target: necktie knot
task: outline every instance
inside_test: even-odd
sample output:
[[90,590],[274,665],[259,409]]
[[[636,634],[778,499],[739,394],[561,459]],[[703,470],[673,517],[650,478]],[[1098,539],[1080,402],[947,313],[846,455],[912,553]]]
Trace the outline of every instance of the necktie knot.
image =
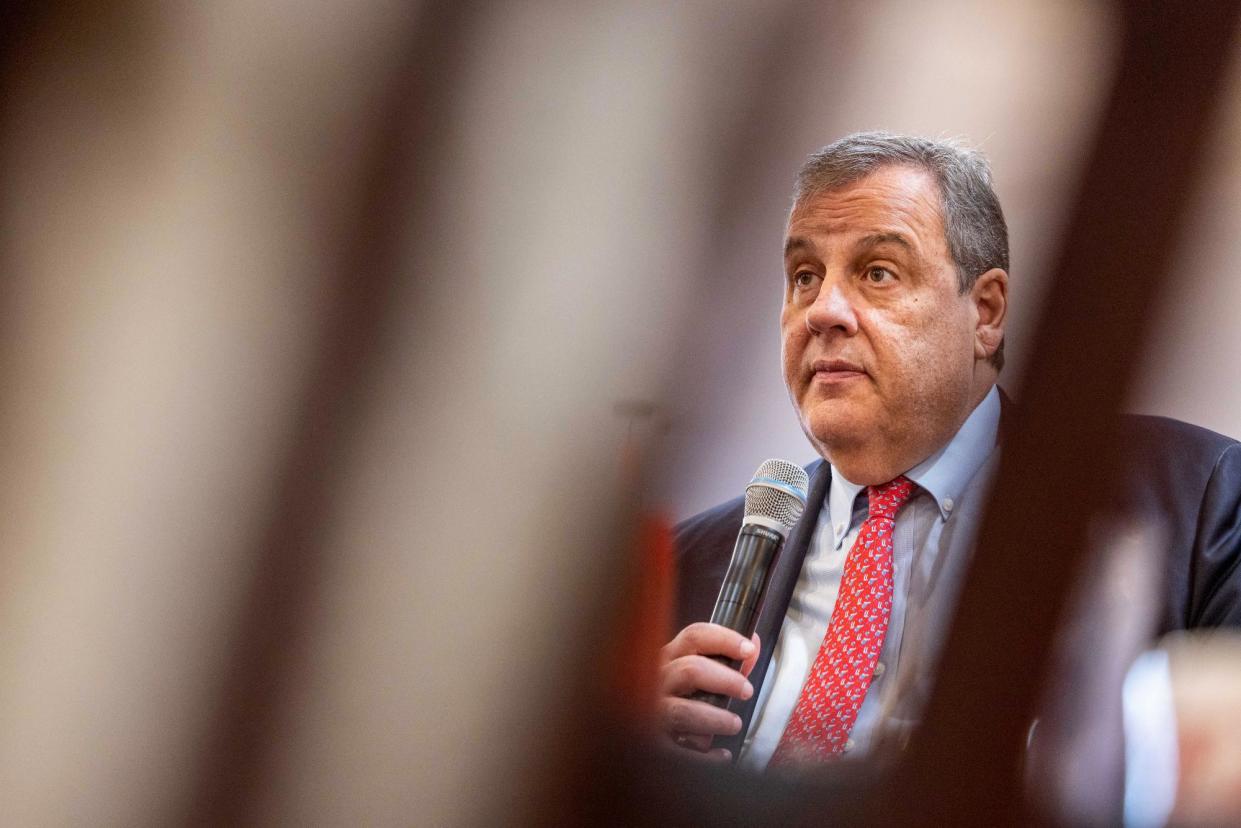
[[867,488],[868,500],[868,515],[872,518],[881,517],[890,520],[894,520],[898,510],[913,492],[914,483],[902,475],[889,482]]

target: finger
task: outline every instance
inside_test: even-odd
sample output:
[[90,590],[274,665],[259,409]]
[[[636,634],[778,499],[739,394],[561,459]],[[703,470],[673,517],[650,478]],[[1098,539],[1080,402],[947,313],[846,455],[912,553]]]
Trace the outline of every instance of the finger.
[[672,735],[672,740],[676,745],[696,751],[700,753],[704,753],[711,749],[712,742],[714,737],[698,734],[678,733]]
[[743,700],[749,699],[753,694],[753,685],[739,672],[706,656],[690,655],[676,659],[660,669],[660,695],[686,696],[699,691],[721,694]]
[[719,625],[706,622],[697,622],[681,630],[674,639],[660,651],[665,663],[686,655],[719,655],[740,661],[745,659],[757,652],[753,642],[735,631]]
[[761,640],[758,634],[754,633],[751,639],[753,646],[753,650],[752,654],[744,659],[739,669],[742,675],[748,677],[757,662],[761,647]]
[[709,743],[710,738],[719,735],[734,735],[741,730],[741,718],[734,713],[715,707],[705,702],[677,697],[666,697],[659,700],[659,717],[664,733],[674,739],[683,736],[705,737]]
[[659,748],[676,757],[699,763],[716,764],[726,763],[731,760],[732,754],[730,750],[723,748],[711,748],[709,739],[683,734],[675,737],[662,739],[659,743]]
[[711,764],[725,764],[731,761],[732,755],[728,749],[722,748],[717,748],[706,750],[698,750],[694,748],[673,744],[671,750],[675,755],[695,762]]

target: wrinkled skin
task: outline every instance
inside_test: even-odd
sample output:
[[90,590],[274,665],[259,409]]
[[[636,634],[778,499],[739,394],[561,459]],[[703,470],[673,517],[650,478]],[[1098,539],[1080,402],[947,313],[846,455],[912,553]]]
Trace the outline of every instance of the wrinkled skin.
[[1002,340],[1008,275],[997,268],[984,273],[969,292],[960,295],[956,270],[948,251],[938,188],[931,175],[913,166],[886,166],[848,186],[808,196],[793,207],[786,234],[785,299],[781,315],[782,357],[785,381],[805,432],[818,451],[852,482],[864,485],[883,484],[918,464],[950,439],[995,381],[996,372],[987,360]]

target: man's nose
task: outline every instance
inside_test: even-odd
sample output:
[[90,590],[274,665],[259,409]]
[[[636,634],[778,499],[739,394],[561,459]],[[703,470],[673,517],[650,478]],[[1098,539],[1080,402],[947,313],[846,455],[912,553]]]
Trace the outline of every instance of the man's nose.
[[847,335],[853,335],[857,330],[857,319],[853,305],[849,298],[836,282],[825,282],[806,314],[806,324],[811,331],[823,333],[836,329]]

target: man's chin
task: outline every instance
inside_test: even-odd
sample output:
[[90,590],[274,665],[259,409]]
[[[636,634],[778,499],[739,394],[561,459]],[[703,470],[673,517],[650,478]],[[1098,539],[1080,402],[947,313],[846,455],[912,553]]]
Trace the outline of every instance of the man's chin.
[[877,448],[884,443],[873,427],[873,419],[866,422],[832,420],[828,422],[818,421],[804,426],[805,432],[820,455],[832,465],[836,472],[852,483],[863,486],[880,484],[892,479],[902,471],[896,458]]
[[811,441],[825,458],[830,459],[833,454],[848,453],[864,447],[875,439],[874,417],[841,416],[842,412],[834,412],[829,416],[813,413],[810,417],[803,420],[803,429]]

